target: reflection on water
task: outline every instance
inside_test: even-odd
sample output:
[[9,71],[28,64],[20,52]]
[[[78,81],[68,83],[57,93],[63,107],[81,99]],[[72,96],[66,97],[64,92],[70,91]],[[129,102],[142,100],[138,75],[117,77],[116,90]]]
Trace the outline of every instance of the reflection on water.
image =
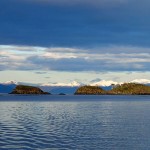
[[76,97],[76,101],[56,101],[58,102],[50,101],[31,101],[15,101],[12,102],[8,101],[0,101],[0,150],[9,149],[28,150],[43,149],[47,150],[54,149],[64,149],[91,150],[100,150],[98,149],[107,150],[145,150],[150,149],[150,116],[149,118],[150,110],[150,101],[148,101],[149,97],[142,97],[141,99],[142,101],[137,100],[132,101],[131,97],[126,100],[120,101],[106,100],[108,101],[93,101],[94,102],[87,101],[80,102],[80,97]]

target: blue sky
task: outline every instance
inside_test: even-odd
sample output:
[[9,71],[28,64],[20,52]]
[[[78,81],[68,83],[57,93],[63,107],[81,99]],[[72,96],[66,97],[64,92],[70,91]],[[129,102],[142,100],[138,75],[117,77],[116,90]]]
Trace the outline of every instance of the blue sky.
[[150,79],[150,21],[149,17],[150,11],[150,1],[146,0],[82,0],[6,0],[1,0],[0,3],[0,82],[4,82],[8,80],[13,80],[32,83],[70,82],[74,80],[87,83],[94,79],[98,78],[107,80],[124,81],[129,81],[138,78],[145,78]]

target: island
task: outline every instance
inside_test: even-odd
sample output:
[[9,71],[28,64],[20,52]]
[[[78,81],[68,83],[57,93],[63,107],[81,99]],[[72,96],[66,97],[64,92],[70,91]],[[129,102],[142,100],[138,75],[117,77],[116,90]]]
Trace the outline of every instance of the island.
[[[105,90],[102,88],[98,86],[92,86],[88,85],[80,86],[76,91],[74,94],[75,95],[150,95],[150,86],[142,84],[134,83],[123,83],[125,84],[112,85],[112,89],[110,90]],[[37,87],[25,85],[17,85],[10,94],[42,94],[52,94],[44,91]],[[65,95],[64,93],[60,93],[59,95]]]
[[106,94],[106,91],[101,88],[97,86],[92,86],[86,85],[88,86],[83,86],[78,88],[75,93],[75,95],[101,95]]
[[42,91],[40,88],[32,86],[22,85],[17,85],[15,88],[10,94],[50,94],[50,93]]
[[117,95],[150,95],[150,86],[145,85],[136,83],[125,83],[123,84],[114,86],[114,88],[112,90],[108,91],[108,94]]
[[78,88],[74,94],[77,95],[150,95],[150,86],[145,85],[141,84],[133,83],[123,83],[125,84],[117,85],[113,85],[111,90],[106,91],[101,88],[97,86],[82,86]]

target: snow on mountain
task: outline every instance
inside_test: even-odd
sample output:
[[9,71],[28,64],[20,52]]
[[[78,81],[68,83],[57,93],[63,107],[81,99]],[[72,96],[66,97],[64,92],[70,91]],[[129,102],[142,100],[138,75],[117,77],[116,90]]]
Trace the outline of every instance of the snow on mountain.
[[100,80],[102,81],[92,83],[89,85],[94,86],[109,86],[119,84],[121,83],[115,82],[111,80],[105,81],[107,80]]
[[[85,85],[85,84],[77,82],[78,81],[74,81],[70,83],[53,83],[43,84],[40,86],[44,86],[59,87],[76,87],[80,86]],[[95,80],[93,80],[89,83],[89,85],[94,86],[104,86],[105,87],[114,85],[118,84],[122,84],[123,83],[119,83],[111,80],[105,81],[107,80],[96,80],[98,82],[95,82]]]
[[146,79],[136,79],[132,81],[130,81],[130,83],[134,83],[145,84],[150,84],[150,80]]
[[17,85],[18,83],[15,81],[5,81],[7,82],[0,83],[0,84],[9,85],[13,84]]
[[69,84],[72,86],[80,86],[82,84],[76,81],[74,81]]

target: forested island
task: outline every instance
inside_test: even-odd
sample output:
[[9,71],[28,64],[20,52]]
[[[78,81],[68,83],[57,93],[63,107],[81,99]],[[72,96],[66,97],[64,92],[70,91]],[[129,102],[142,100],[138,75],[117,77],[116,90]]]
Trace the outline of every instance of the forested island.
[[101,88],[97,86],[90,86],[89,85],[85,86],[79,87],[75,93],[75,95],[102,95],[106,94],[106,91]]
[[101,88],[97,86],[85,86],[79,87],[75,93],[75,95],[150,95],[150,86],[145,85],[141,84],[133,83],[123,83],[125,84],[118,85],[114,85],[112,89],[108,91],[106,91]]
[[32,86],[22,85],[17,85],[15,88],[10,94],[50,94],[50,93],[42,91],[40,88]]

